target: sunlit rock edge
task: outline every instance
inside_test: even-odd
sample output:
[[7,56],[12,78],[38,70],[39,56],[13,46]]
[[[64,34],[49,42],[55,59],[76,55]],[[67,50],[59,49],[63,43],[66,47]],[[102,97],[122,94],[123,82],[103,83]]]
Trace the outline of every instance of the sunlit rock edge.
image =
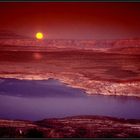
[[0,77],[3,78],[13,78],[21,80],[46,80],[50,78],[56,79],[61,81],[61,82],[66,84],[68,86],[76,88],[84,89],[88,96],[89,95],[112,95],[127,96],[131,96],[140,97],[140,81],[135,81],[119,82],[100,80],[91,80],[86,77],[83,76],[78,73],[63,73],[65,72],[58,74],[49,73],[43,74],[34,75],[36,74],[25,75],[21,74],[0,74]]

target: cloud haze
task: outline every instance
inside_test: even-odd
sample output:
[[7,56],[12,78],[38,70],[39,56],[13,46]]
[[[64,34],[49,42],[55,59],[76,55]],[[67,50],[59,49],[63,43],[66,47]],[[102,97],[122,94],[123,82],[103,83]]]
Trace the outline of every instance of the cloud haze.
[[22,3],[22,2],[7,3],[2,2],[0,5],[0,29],[6,29],[11,30],[24,36],[34,37],[35,33],[38,31],[42,31],[45,35],[46,38],[53,39],[57,38],[58,39],[104,39],[128,38],[139,37],[140,35],[139,26],[140,28],[140,21],[139,17],[140,13],[140,3],[114,3],[109,2],[104,3],[86,2],[66,2],[45,2],[47,3],[42,2],[26,3],[27,2]]

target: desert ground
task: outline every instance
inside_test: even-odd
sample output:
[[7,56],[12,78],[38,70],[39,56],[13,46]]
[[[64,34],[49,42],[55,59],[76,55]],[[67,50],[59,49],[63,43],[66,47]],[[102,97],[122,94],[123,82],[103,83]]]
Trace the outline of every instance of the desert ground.
[[0,137],[3,138],[135,138],[133,137],[138,138],[140,137],[140,120],[132,120],[118,119],[109,117],[99,116],[76,116],[72,117],[69,117],[56,119],[56,118],[42,120],[33,122],[29,121],[11,120],[0,120]]
[[31,51],[0,51],[0,77],[9,78],[26,79],[30,80],[31,79],[46,79],[50,78],[57,79],[73,87],[77,87],[85,90],[88,95],[96,94],[111,95],[116,95],[131,96],[140,97],[140,65],[139,61],[140,59],[140,55],[135,53],[129,54],[120,53],[100,52],[96,51],[84,50],[69,50],[61,49],[58,51],[48,51],[44,52],[36,51],[35,52]]

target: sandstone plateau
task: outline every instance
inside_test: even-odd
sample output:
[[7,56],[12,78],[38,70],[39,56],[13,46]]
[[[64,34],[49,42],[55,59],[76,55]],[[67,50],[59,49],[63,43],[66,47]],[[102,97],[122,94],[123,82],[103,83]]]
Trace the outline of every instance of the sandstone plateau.
[[51,40],[43,41],[39,42],[34,40],[28,39],[1,39],[0,42],[0,77],[3,78],[31,79],[38,80],[46,79],[50,78],[57,79],[69,85],[70,86],[84,89],[89,95],[95,94],[112,95],[116,95],[131,96],[140,97],[140,52],[140,39],[116,40],[106,40],[102,41],[92,40]]

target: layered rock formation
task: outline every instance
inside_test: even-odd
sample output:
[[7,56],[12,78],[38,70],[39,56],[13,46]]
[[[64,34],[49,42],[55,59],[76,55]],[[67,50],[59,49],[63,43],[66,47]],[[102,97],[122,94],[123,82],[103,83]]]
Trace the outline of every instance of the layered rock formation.
[[[57,79],[71,86],[81,88],[85,90],[89,95],[96,94],[112,95],[116,95],[133,96],[140,97],[140,66],[139,59],[140,61],[139,47],[140,43],[139,39],[127,40],[117,40],[113,41],[109,40],[100,41],[90,40],[49,40],[41,42],[38,42],[35,40],[28,39],[24,40],[12,40],[13,42],[8,41],[3,43],[1,38],[0,53],[0,77],[6,78],[29,79],[39,80],[51,78]],[[45,43],[43,47],[41,43]],[[37,45],[41,45],[40,47]]]

